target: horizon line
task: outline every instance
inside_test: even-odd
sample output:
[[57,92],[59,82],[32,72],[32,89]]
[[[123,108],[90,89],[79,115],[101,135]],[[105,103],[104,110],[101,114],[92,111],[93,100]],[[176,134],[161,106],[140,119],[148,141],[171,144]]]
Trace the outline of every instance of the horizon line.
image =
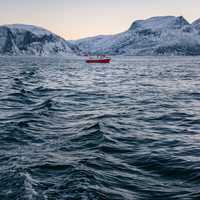
[[[61,37],[67,41],[72,41],[84,39],[95,37],[102,36],[111,36],[113,35],[122,33],[128,30],[129,28],[123,31],[119,32],[107,33],[102,33],[94,35],[82,36],[78,38],[70,39],[68,39],[66,35],[64,36],[63,34],[56,32],[52,30],[47,27],[47,28],[41,24],[27,23],[21,23],[15,22],[17,23],[0,24],[0,26],[4,26],[17,25],[34,26],[42,29],[46,29],[45,30],[50,32],[60,37]],[[188,19],[184,17],[184,15],[155,15],[157,16],[152,16],[141,19],[136,19],[131,22],[129,27],[136,21],[143,20],[145,20],[150,19],[156,17],[182,17],[188,22],[190,23],[188,24],[191,24],[197,20],[200,19],[200,18],[199,18],[192,20],[188,20]]]

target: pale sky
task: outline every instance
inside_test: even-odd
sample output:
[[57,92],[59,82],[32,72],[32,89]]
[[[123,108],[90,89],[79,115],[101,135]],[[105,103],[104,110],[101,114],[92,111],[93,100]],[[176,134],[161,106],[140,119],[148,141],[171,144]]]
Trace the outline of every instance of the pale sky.
[[182,15],[190,22],[200,17],[200,0],[0,0],[0,25],[7,24],[16,23],[31,24],[41,26],[67,39],[75,39],[87,37],[102,34],[112,34],[121,32],[127,30],[134,20],[142,19],[154,16],[173,15],[178,16]]

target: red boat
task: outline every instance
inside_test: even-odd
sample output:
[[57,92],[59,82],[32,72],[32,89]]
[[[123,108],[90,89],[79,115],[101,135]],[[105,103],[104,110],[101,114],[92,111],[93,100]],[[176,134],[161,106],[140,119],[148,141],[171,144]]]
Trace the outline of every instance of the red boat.
[[92,63],[90,64],[95,63],[110,63],[111,62],[111,58],[104,56],[106,55],[100,55],[102,56],[98,56],[95,58],[90,58],[86,60],[86,63]]

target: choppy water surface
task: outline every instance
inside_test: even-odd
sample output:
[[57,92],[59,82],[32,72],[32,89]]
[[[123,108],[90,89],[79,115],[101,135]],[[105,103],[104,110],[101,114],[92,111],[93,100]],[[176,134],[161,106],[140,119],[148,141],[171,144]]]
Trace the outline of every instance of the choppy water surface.
[[150,58],[146,57],[123,59],[116,59],[109,65],[87,65],[82,60],[74,59],[48,58],[4,58],[0,58],[0,199],[5,200],[46,200],[138,200],[148,199],[165,200],[181,200],[200,199],[200,58],[185,57],[173,58]]

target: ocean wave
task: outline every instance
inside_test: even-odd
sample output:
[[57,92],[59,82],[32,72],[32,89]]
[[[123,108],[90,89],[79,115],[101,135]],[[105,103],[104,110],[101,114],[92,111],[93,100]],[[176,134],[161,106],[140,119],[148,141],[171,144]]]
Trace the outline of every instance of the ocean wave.
[[[102,200],[165,199],[187,200],[199,199],[200,179],[199,175],[200,163],[200,141],[199,78],[200,70],[198,66],[199,58],[184,58],[184,62],[179,58],[167,59],[167,63],[160,58],[145,58],[144,62],[142,58],[117,59],[110,66],[86,66],[78,59],[75,64],[68,59],[50,58],[1,58],[0,102],[0,199],[40,200],[53,199],[60,200],[67,199],[71,200],[82,199]],[[187,65],[183,64],[187,59]]]

